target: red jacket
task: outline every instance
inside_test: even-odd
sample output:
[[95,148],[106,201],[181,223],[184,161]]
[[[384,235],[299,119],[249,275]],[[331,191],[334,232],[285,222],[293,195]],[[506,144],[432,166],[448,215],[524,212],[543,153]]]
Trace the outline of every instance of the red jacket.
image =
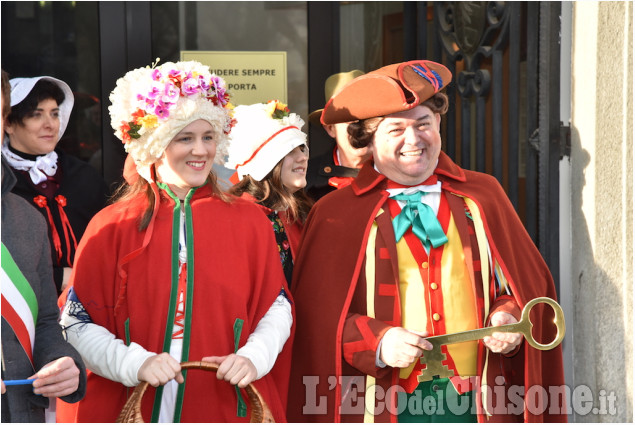
[[[286,284],[281,268],[270,223],[260,210],[251,203],[236,199],[229,203],[222,201],[205,186],[197,190],[191,200],[192,216],[193,264],[188,261],[188,273],[193,266],[194,281],[189,360],[199,360],[206,356],[231,354],[235,351],[233,326],[236,319],[244,320],[239,347],[243,345]],[[138,199],[109,206],[96,215],[89,225],[80,244],[72,281],[76,293],[94,323],[104,326],[119,339],[132,341],[153,352],[161,353],[167,326],[171,336],[172,323],[167,323],[167,311],[170,304],[173,273],[172,265],[174,201],[161,192],[162,198],[148,245],[134,259],[128,255],[140,248],[147,232],[138,232],[138,219],[145,203]],[[215,378],[213,374],[195,370],[187,372],[181,422],[238,422],[250,419],[236,417],[236,394],[233,386]],[[58,405],[58,420],[65,422],[114,422],[132,389],[89,372],[86,397],[75,405]],[[279,422],[285,420],[286,385],[274,377],[279,372],[288,377],[288,342],[273,371],[254,383]],[[155,391],[150,387],[143,398],[142,411],[145,421],[149,423]]]
[[[365,252],[371,225],[389,195],[384,191],[388,179],[375,171],[371,162],[366,164],[352,185],[323,197],[313,208],[306,223],[294,269],[293,292],[296,305],[296,338],[293,350],[293,365],[289,390],[288,420],[295,422],[315,421],[320,422],[363,421],[363,411],[348,415],[340,415],[343,393],[349,397],[356,391],[359,398],[364,396],[364,378],[368,371],[362,372],[344,361],[342,345],[345,322],[357,298],[365,295]],[[453,205],[460,196],[472,198],[481,212],[493,259],[499,263],[508,281],[517,305],[521,308],[531,299],[542,296],[556,299],[555,288],[549,270],[496,179],[488,175],[461,169],[442,152],[435,173],[439,177],[445,195]],[[510,357],[490,353],[486,380],[491,386],[497,376],[504,376],[506,389],[515,384],[528,389],[538,384],[546,389],[564,384],[561,347],[548,351],[537,351],[524,342],[518,353]],[[385,215],[378,217],[378,241],[384,235],[386,261],[376,263],[376,276],[399,286],[393,227],[379,224]],[[544,409],[533,409],[533,413],[521,406],[516,415],[507,415],[507,409],[489,407],[492,421],[566,421],[566,412],[550,412],[547,404]],[[537,341],[547,342],[553,340],[556,328],[543,319],[542,306],[531,312]],[[386,390],[397,382],[398,370],[389,367],[375,371],[376,384]],[[466,259],[472,259],[472,246],[459,227]],[[483,373],[485,349],[481,342],[479,349],[478,375]],[[361,388],[347,385],[343,377],[362,377]],[[378,340],[385,330],[374,321],[369,327]],[[396,417],[386,410],[375,421],[396,421]],[[477,400],[479,421],[486,421],[478,393]],[[385,315],[399,317],[399,301]],[[545,315],[550,315],[550,308],[546,306]],[[518,401],[512,393],[511,403]],[[495,403],[503,401],[491,396]],[[490,299],[494,307],[497,300]],[[358,398],[357,403],[365,404]]]

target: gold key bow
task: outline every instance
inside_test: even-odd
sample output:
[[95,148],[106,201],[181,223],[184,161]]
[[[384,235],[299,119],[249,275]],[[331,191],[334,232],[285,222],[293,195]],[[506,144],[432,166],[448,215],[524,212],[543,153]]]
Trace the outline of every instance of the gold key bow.
[[[486,336],[490,336],[495,332],[522,333],[529,344],[533,347],[540,350],[551,350],[562,342],[565,332],[565,323],[564,314],[559,304],[551,298],[545,297],[539,297],[528,302],[523,309],[521,315],[521,320],[517,323],[495,326],[430,337],[426,339],[433,344],[432,350],[426,350],[419,361],[427,366],[418,377],[418,382],[430,381],[436,376],[443,378],[454,376],[454,372],[442,363],[446,359],[446,355],[440,350],[443,345],[453,344],[481,339]],[[555,313],[554,322],[557,328],[557,334],[554,340],[548,344],[541,344],[534,339],[532,332],[533,325],[529,317],[531,309],[536,305],[542,303],[550,305]]]

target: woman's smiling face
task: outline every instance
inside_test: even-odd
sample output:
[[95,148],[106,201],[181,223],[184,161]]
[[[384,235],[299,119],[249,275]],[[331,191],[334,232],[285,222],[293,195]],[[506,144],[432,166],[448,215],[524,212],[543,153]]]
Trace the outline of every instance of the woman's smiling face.
[[216,134],[211,124],[204,120],[199,119],[189,124],[175,136],[165,150],[164,155],[156,162],[156,170],[159,180],[168,185],[171,189],[180,199],[184,199],[190,189],[204,184],[210,174],[216,152]]
[[282,183],[289,193],[293,193],[305,187],[307,183],[306,180],[306,176],[308,161],[308,147],[304,144],[295,148],[284,157],[282,161],[281,174]]
[[7,123],[4,130],[9,134],[10,142],[11,146],[18,151],[32,155],[45,155],[54,150],[59,140],[60,116],[60,111],[59,106],[53,98],[40,101],[35,110],[24,117],[21,123],[16,122],[11,124]]

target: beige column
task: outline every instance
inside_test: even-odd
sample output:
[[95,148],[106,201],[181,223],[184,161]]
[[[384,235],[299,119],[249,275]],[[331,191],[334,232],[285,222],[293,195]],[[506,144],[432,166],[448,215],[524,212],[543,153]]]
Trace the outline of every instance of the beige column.
[[633,2],[595,2],[577,1],[573,7],[571,106],[571,225],[573,320],[568,326],[568,332],[573,332],[574,389],[588,387],[594,404],[573,399],[574,421],[579,422],[633,422],[633,414],[633,122],[633,91],[632,32]]

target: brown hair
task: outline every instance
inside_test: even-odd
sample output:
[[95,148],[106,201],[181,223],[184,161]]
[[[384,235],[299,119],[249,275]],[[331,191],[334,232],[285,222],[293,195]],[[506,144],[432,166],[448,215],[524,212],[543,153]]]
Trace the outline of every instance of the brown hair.
[[[144,212],[139,218],[139,224],[138,228],[140,232],[148,227],[152,218],[154,207],[156,201],[154,192],[150,183],[143,178],[139,176],[136,181],[132,184],[125,182],[116,189],[111,199],[114,203],[118,203],[131,200],[140,197],[144,197],[147,203]],[[229,202],[230,198],[221,190],[218,184],[216,175],[211,171],[206,184],[210,186],[213,193],[225,202]]]
[[230,194],[238,196],[247,193],[254,197],[259,204],[276,211],[286,211],[289,219],[292,223],[297,221],[304,223],[314,202],[300,189],[293,193],[289,193],[282,183],[281,173],[283,160],[282,159],[262,181],[258,181],[248,175],[243,177],[243,179],[229,190]]
[[[383,121],[384,117],[375,117],[354,122],[349,125],[347,130],[350,137],[350,142],[353,147],[358,148],[362,148],[368,146],[372,141],[378,126]],[[447,95],[441,92],[438,92],[420,104],[427,107],[433,112],[443,115],[447,112],[449,103]]]
[[11,89],[9,81],[8,73],[1,69],[1,79],[2,101],[2,119],[5,120],[11,111]]

